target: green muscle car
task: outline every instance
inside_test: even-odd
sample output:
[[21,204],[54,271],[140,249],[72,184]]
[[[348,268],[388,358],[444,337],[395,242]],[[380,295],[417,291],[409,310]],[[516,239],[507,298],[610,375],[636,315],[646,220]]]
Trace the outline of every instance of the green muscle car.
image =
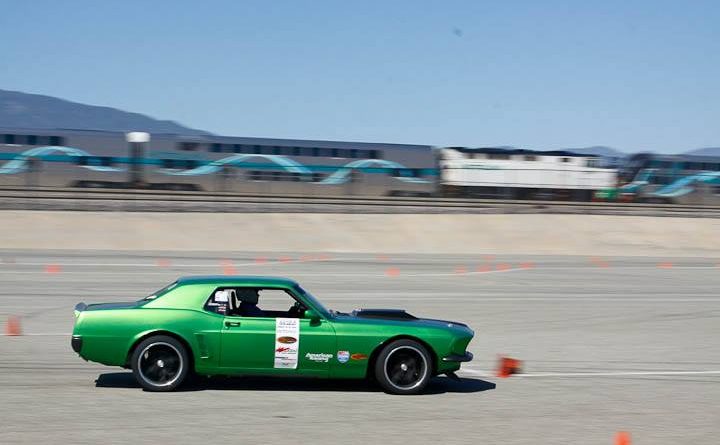
[[76,318],[71,343],[73,350],[86,360],[132,369],[134,376],[143,388],[153,391],[171,391],[187,380],[190,375],[249,375],[300,376],[330,378],[374,378],[385,391],[396,394],[416,394],[423,390],[432,376],[442,374],[454,378],[462,362],[470,361],[473,355],[465,350],[475,333],[463,323],[417,318],[402,310],[366,309],[343,313],[327,309],[309,293],[290,279],[265,277],[200,276],[182,278],[151,295],[136,302],[96,304],[79,303],[74,310]]

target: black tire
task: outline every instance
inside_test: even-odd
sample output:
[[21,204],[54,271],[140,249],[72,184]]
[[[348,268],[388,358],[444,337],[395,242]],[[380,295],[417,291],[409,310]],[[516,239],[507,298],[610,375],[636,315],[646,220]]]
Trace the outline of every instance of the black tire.
[[133,374],[140,385],[146,390],[160,392],[172,391],[179,387],[187,378],[191,365],[188,354],[182,343],[172,337],[161,335],[156,335],[148,338],[140,342],[135,349],[131,358],[131,366]]
[[386,393],[405,395],[418,394],[424,390],[432,374],[432,359],[426,348],[418,342],[407,339],[401,339],[392,342],[385,346],[377,357],[374,366],[374,375],[376,380]]

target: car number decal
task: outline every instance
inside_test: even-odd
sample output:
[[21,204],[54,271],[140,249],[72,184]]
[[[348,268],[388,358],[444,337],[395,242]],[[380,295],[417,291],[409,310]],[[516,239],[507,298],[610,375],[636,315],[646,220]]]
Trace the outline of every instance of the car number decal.
[[298,360],[299,336],[299,319],[295,318],[276,318],[275,337],[276,338],[275,345],[274,368],[296,369]]

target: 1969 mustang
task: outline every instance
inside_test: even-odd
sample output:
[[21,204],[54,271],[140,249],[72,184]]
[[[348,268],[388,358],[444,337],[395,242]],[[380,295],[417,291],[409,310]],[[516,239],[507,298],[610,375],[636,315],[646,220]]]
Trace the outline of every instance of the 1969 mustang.
[[465,349],[475,333],[463,323],[417,318],[402,310],[364,309],[346,313],[329,310],[295,282],[289,279],[264,277],[200,276],[182,278],[146,298],[131,303],[78,304],[75,309],[76,318],[71,343],[73,349],[84,359],[108,365],[130,368],[141,386],[150,391],[171,391],[186,381],[189,375],[267,375],[336,378],[358,378],[373,377],[386,392],[397,394],[416,394],[423,390],[432,376],[445,373],[453,379],[462,362],[470,361],[473,355]]

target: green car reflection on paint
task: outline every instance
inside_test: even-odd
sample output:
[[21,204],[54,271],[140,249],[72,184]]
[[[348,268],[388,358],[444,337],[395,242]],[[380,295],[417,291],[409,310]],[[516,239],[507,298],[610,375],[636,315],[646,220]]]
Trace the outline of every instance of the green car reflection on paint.
[[[446,374],[453,378],[463,362],[471,361],[473,355],[465,350],[475,333],[463,323],[417,318],[402,310],[366,309],[345,313],[329,310],[294,281],[282,278],[263,277],[200,276],[182,278],[150,296],[132,303],[78,304],[75,309],[75,322],[71,346],[83,359],[112,366],[131,368],[140,385],[150,391],[171,391],[187,380],[189,376],[238,375],[301,376],[340,379],[374,378],[386,392],[398,394],[414,394],[422,391],[433,375]],[[268,294],[287,296],[288,310],[260,310]]]

